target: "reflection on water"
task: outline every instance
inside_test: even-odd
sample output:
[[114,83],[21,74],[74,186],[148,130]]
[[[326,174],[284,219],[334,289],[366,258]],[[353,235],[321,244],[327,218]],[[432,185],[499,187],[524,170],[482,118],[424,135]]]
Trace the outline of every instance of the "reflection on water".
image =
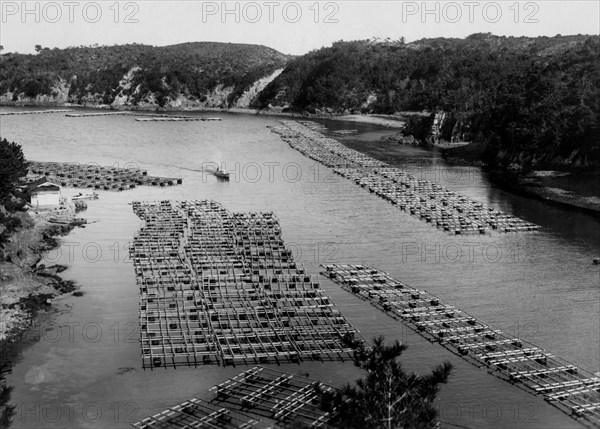
[[[374,157],[394,150],[390,162],[424,175],[468,196],[543,226],[542,233],[477,236],[450,236],[410,216],[296,152],[266,128],[274,119],[245,115],[222,115],[223,122],[137,122],[126,116],[67,118],[61,115],[2,116],[2,136],[22,144],[27,157],[34,160],[93,162],[103,165],[123,165],[131,161],[150,174],[184,178],[183,186],[164,188],[140,188],[120,193],[101,192],[99,200],[89,202],[85,217],[101,220],[67,236],[60,251],[50,252],[46,262],[70,265],[63,277],[81,283],[84,297],[65,296],[57,300],[58,313],[51,324],[42,326],[40,341],[26,350],[7,380],[16,387],[12,396],[18,408],[14,427],[120,427],[193,396],[206,396],[208,388],[243,369],[212,367],[142,370],[138,340],[138,293],[127,248],[140,223],[128,204],[132,200],[189,199],[214,199],[233,211],[274,211],[280,221],[286,243],[309,271],[316,273],[321,263],[365,263],[379,267],[411,285],[429,291],[480,318],[589,370],[600,371],[598,267],[590,263],[600,252],[598,219],[507,193],[491,184],[479,168],[447,166],[428,152],[378,140],[389,131],[356,124],[350,126],[361,133],[342,139],[354,148],[365,138]],[[458,359],[439,346],[425,342],[381,312],[323,279],[321,284],[347,317],[367,338],[380,334],[405,341],[410,345],[402,360],[409,370],[422,371],[446,358],[458,368],[449,385],[444,387],[439,399],[442,421],[473,427],[578,427],[578,423],[540,400]],[[350,362],[282,365],[280,369],[302,373],[339,385],[360,375]],[[223,183],[204,170],[213,163],[222,164],[232,177]],[[63,189],[65,195],[75,195],[76,189]]]

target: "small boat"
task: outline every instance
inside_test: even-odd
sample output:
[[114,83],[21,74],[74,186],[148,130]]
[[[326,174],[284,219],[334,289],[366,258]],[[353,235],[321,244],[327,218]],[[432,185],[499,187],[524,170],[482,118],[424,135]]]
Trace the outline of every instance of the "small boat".
[[230,175],[229,174],[229,173],[222,171],[218,166],[217,168],[213,173],[216,177],[227,180],[229,180]]
[[71,199],[75,201],[76,200],[82,200],[86,199],[93,200],[100,198],[98,194],[94,192],[95,193],[84,195],[80,193],[79,194],[72,197]]
[[82,225],[87,224],[87,220],[82,218],[73,218],[73,219],[65,217],[50,217],[49,222],[58,224],[69,225],[78,226]]

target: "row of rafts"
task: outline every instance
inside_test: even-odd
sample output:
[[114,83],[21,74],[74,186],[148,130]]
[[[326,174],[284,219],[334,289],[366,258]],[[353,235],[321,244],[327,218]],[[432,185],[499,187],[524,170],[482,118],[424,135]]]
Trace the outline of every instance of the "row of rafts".
[[207,201],[153,202],[133,202],[132,209],[146,224],[133,240],[131,254],[140,291],[140,326],[143,368],[170,366],[215,364],[232,365],[243,363],[298,362],[304,360],[341,360],[350,358],[352,350],[344,339],[360,336],[346,321],[314,279],[295,263],[291,250],[285,247],[277,219],[272,213],[231,213],[215,202]]
[[392,317],[405,323],[420,335],[433,342],[437,342],[466,360],[478,366],[485,366],[496,375],[520,386],[531,393],[543,395],[547,400],[559,408],[596,425],[600,425],[600,377],[569,363],[522,339],[511,336],[444,302],[434,295],[422,290],[414,289],[379,270],[361,265],[325,265],[323,274],[342,286],[346,290],[371,303]]
[[39,162],[35,161],[31,163],[30,170],[33,177],[45,177],[50,181],[63,186],[112,191],[122,191],[135,188],[137,186],[172,186],[183,183],[181,178],[168,178],[148,175],[146,171],[141,170],[132,164],[132,168],[112,167],[100,166],[96,164],[88,164],[53,162]]
[[466,197],[431,181],[423,180],[400,169],[387,166],[387,164],[345,146],[336,140],[327,137],[303,124],[292,121],[281,121],[281,126],[272,127],[272,131],[276,133],[292,147],[307,156],[334,169],[334,172],[351,180],[409,213],[452,234],[483,233],[492,230],[500,232],[521,232],[538,230],[539,226],[508,214]]

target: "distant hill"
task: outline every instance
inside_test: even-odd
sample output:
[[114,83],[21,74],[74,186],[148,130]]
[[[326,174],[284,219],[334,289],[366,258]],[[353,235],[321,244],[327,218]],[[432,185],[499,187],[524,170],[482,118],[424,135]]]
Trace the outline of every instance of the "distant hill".
[[294,59],[283,72],[266,87],[255,101],[255,107],[280,106],[296,111],[345,113],[388,113],[425,110],[433,113],[431,117],[413,118],[409,126],[421,139],[430,139],[434,111],[444,118],[438,129],[440,138],[445,140],[474,141],[481,143],[482,154],[488,162],[518,168],[564,167],[583,168],[600,165],[600,36],[502,37],[487,34],[475,34],[463,39],[425,39],[406,44],[401,41],[343,41]]
[[476,143],[467,147],[474,157],[495,165],[517,169],[565,168],[572,169],[600,168],[600,36],[502,37],[487,33],[472,35],[464,39],[440,38],[415,41],[342,41],[299,57],[290,57],[264,46],[202,42],[160,47],[137,45],[43,49],[36,55],[5,54],[0,57],[0,102],[105,105],[115,108],[127,108],[248,107],[315,113],[371,113],[390,114],[407,111],[426,111],[432,114],[410,118],[406,131],[423,141],[470,141]]
[[[4,96],[2,101],[22,102],[100,104],[130,107],[185,107],[189,105],[231,106],[260,79],[267,80],[290,61],[290,57],[264,46],[207,42],[194,42],[162,47],[135,44],[116,46],[86,47],[76,47],[64,49],[41,49],[37,55],[8,54],[2,55],[0,65],[0,95]],[[254,88],[254,96],[260,89]]]

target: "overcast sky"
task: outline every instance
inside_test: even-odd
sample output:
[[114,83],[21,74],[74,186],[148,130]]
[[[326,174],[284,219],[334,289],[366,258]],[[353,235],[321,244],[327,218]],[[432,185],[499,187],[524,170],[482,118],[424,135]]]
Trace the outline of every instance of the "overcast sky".
[[340,40],[368,39],[373,37],[397,39],[404,36],[407,41],[428,37],[462,37],[479,32],[489,32],[500,35],[527,36],[581,34],[600,34],[600,4],[599,0],[579,1],[470,1],[340,1],[332,2],[300,1],[212,2],[194,0],[186,1],[91,1],[67,0],[28,2],[0,0],[0,40],[5,52],[33,53],[36,44],[49,48],[97,44],[106,45],[130,43],[165,45],[193,41],[213,41],[262,44],[288,54],[302,54]]

